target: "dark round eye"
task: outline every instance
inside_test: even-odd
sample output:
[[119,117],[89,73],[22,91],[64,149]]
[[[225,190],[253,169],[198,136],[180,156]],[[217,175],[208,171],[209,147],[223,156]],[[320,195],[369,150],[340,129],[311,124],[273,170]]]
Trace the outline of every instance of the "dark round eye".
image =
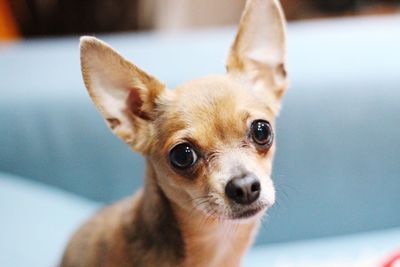
[[252,123],[251,128],[251,136],[254,142],[259,145],[264,146],[271,145],[273,140],[273,133],[272,128],[269,122],[262,120],[257,120]]
[[192,147],[189,143],[181,143],[172,148],[169,154],[169,158],[171,163],[175,168],[180,169],[186,169],[194,165],[194,164],[197,160],[197,155]]

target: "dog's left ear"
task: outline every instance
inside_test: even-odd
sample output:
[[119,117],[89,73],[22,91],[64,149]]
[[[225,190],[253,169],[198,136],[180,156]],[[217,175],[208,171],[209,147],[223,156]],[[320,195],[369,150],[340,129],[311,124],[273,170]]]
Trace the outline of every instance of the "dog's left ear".
[[251,86],[254,91],[262,96],[275,98],[278,103],[287,87],[287,77],[285,68],[286,52],[286,42],[285,19],[280,5],[278,0],[248,0],[241,18],[238,31],[228,56],[226,65],[228,73],[235,78],[245,82]]

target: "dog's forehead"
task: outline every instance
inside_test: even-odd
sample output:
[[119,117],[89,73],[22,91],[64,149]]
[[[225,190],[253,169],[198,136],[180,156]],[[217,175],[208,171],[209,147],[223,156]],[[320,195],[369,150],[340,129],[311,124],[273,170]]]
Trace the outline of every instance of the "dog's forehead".
[[268,111],[265,104],[254,96],[249,89],[236,82],[231,80],[227,76],[210,76],[189,81],[172,90],[170,95],[163,105],[163,115],[160,122],[165,126],[164,132],[168,133],[166,137],[173,143],[187,138],[192,139],[204,146],[213,145],[220,142],[229,144],[229,140],[237,140],[243,137],[247,130],[247,123],[250,118],[254,117],[267,120],[272,119],[272,113]]
[[249,104],[254,105],[254,109],[258,107],[262,109],[262,105],[254,96],[249,89],[246,88],[241,84],[233,80],[226,75],[212,75],[188,81],[177,87],[172,91],[173,95],[171,106],[172,104],[175,109],[188,115],[199,116],[216,116],[215,111],[235,112],[245,109]]

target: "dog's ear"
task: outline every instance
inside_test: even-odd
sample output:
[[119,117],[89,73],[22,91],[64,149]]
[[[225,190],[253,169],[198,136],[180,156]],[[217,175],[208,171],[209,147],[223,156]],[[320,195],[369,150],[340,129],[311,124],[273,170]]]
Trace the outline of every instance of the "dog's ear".
[[242,15],[236,37],[232,45],[228,56],[226,65],[228,73],[236,78],[249,84],[258,93],[272,97],[279,101],[287,87],[287,80],[285,68],[286,48],[286,42],[285,19],[280,5],[278,0],[248,0]]
[[134,149],[140,152],[145,152],[151,129],[151,122],[154,118],[155,101],[160,94],[164,90],[165,86],[155,78],[145,72],[134,65],[105,43],[93,37],[82,37],[80,41],[81,65],[83,78],[87,89],[93,101],[114,133],[120,137]]

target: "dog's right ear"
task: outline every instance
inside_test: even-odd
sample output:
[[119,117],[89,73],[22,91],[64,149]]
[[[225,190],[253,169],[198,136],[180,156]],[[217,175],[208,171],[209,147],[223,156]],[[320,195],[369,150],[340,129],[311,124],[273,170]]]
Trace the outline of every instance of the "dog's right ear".
[[93,101],[103,116],[114,133],[120,137],[134,149],[140,152],[145,152],[148,146],[149,135],[152,130],[150,123],[154,118],[155,103],[157,98],[165,88],[164,84],[134,65],[105,43],[93,37],[82,37],[80,40],[81,66],[83,78],[87,89]]

